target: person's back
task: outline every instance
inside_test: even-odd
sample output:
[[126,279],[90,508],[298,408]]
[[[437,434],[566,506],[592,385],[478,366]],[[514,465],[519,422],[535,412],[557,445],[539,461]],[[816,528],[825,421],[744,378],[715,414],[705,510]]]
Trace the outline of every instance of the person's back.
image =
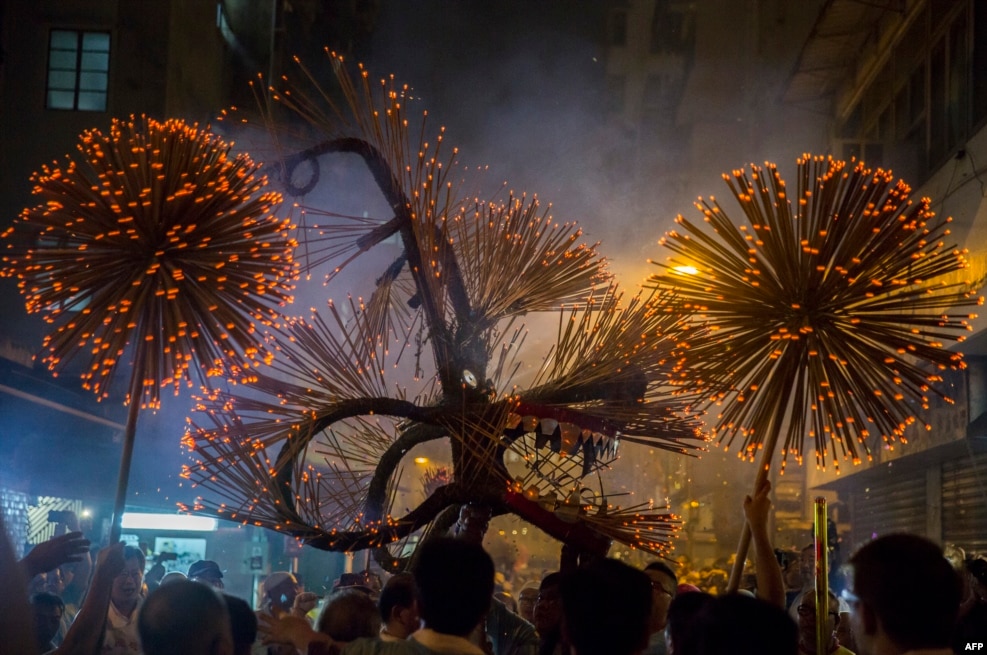
[[234,651],[234,655],[250,655],[254,643],[257,635],[257,619],[249,604],[243,599],[223,593],[223,598],[225,602],[230,621]]
[[377,606],[368,593],[354,588],[342,588],[330,594],[316,624],[316,629],[330,636],[334,642],[344,645],[359,638],[372,638],[378,635],[381,623]]
[[380,638],[385,641],[401,641],[405,639],[420,627],[420,620],[418,596],[413,576],[407,572],[394,575],[384,584],[378,602],[378,609],[381,621]]
[[185,581],[179,581],[160,587],[148,596],[139,611],[138,625],[143,655],[233,655],[233,643],[230,624],[225,601],[213,588],[200,583]]
[[574,655],[632,655],[644,649],[648,642],[652,609],[652,590],[650,580],[644,572],[612,559],[600,559],[566,574],[560,584],[564,620],[563,625],[564,635]]
[[798,634],[795,622],[780,608],[768,602],[749,595],[735,593],[716,597],[702,606],[692,624],[693,634],[689,640],[674,648],[674,655],[796,655],[798,648]]
[[[492,598],[481,638],[489,640],[495,655],[538,655],[539,641],[534,626],[509,609],[498,599]],[[461,506],[459,516],[449,533],[451,537],[481,546],[492,516],[492,511],[489,506],[481,503],[468,503]]]
[[922,537],[903,533],[883,536],[863,546],[852,555],[848,563],[848,587],[842,594],[849,603],[855,641],[860,655],[899,655],[921,649],[924,655],[951,655],[950,645],[961,597],[961,581],[938,545]]
[[480,545],[466,540],[442,537],[426,541],[419,548],[412,572],[417,586],[423,628],[404,641],[391,642],[363,639],[355,641],[343,650],[344,655],[433,655],[483,655],[483,651],[469,642],[468,637],[483,620],[489,608],[494,588],[494,568],[492,560]]

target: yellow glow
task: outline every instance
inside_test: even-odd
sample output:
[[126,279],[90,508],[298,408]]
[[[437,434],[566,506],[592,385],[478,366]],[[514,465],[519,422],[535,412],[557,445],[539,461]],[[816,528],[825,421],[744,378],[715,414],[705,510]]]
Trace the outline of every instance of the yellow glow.
[[426,457],[416,457],[414,461],[416,464],[423,465],[427,464],[430,460]]
[[697,268],[693,266],[686,265],[674,266],[673,270],[679,273],[686,275],[695,275],[699,272]]

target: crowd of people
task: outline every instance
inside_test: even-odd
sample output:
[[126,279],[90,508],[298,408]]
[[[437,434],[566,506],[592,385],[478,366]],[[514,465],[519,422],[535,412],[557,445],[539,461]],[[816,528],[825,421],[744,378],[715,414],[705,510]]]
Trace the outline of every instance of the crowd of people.
[[[755,573],[747,588],[734,593],[700,588],[672,562],[654,561],[641,568],[608,558],[582,558],[576,567],[548,573],[513,594],[495,586],[494,562],[481,545],[492,515],[488,506],[465,504],[448,535],[424,540],[414,555],[409,571],[380,580],[361,574],[344,574],[324,600],[302,589],[292,572],[271,573],[264,581],[261,608],[224,592],[222,568],[214,561],[197,561],[184,573],[147,570],[143,551],[120,543],[103,548],[91,563],[88,542],[76,529],[38,545],[17,562],[7,539],[0,539],[0,565],[7,588],[0,597],[0,652],[30,655],[333,655],[667,655],[817,655],[817,595],[812,584],[812,549],[792,557],[779,557],[768,539],[769,487],[767,482],[743,503],[751,533]],[[987,642],[987,560],[974,557],[951,563],[937,544],[913,534],[888,534],[866,544],[849,558],[840,595],[830,592],[822,631],[827,655],[946,655],[982,650]]]

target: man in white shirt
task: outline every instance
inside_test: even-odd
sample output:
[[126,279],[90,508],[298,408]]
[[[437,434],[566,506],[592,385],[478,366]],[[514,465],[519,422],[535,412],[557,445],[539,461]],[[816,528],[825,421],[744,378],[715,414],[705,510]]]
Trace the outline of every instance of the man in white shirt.
[[141,550],[128,545],[124,550],[125,567],[116,577],[113,582],[101,655],[140,655],[141,649],[137,625],[138,611],[142,600],[143,578],[145,563],[145,556]]

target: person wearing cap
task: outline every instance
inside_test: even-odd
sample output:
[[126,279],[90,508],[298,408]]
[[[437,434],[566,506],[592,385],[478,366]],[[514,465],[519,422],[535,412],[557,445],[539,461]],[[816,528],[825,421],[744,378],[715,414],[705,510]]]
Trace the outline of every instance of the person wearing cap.
[[[269,574],[263,583],[262,606],[256,613],[260,626],[265,624],[265,618],[278,618],[288,615],[306,618],[306,614],[318,603],[318,594],[303,591],[294,574],[287,571],[280,571]],[[258,640],[252,652],[256,655],[294,655],[294,650],[289,646],[265,646],[261,643],[265,635],[262,629],[258,631]]]
[[213,587],[218,590],[224,590],[223,573],[219,566],[215,561],[203,560],[198,560],[189,567],[187,576],[189,580],[203,583]]

